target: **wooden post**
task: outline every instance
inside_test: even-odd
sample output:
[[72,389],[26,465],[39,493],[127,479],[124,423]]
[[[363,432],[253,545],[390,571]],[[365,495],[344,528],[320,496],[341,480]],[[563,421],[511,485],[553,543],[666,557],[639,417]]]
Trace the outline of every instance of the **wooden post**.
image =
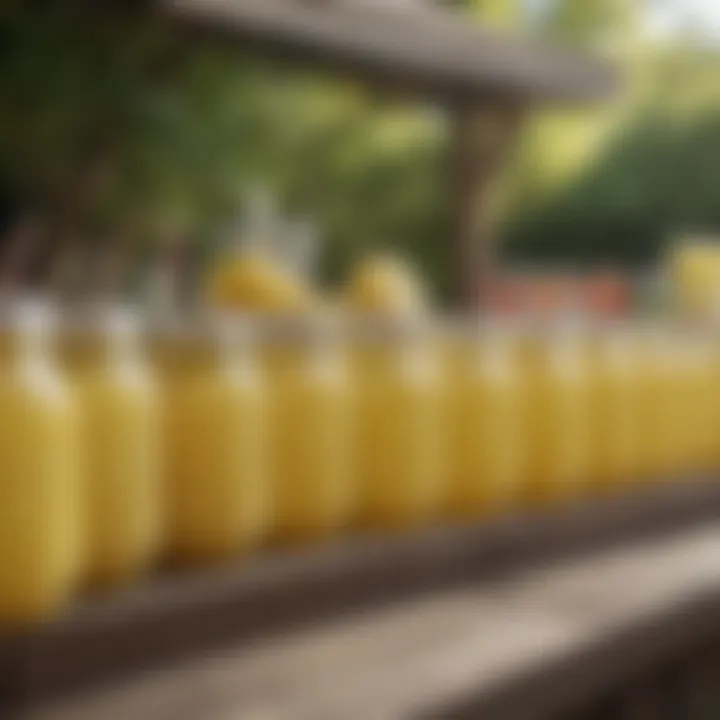
[[460,106],[453,110],[450,169],[450,207],[453,237],[453,249],[456,272],[457,302],[464,309],[477,308],[481,300],[483,287],[493,271],[494,243],[494,213],[490,192],[504,167],[516,139],[522,116],[520,108],[512,104],[499,103],[480,107]]

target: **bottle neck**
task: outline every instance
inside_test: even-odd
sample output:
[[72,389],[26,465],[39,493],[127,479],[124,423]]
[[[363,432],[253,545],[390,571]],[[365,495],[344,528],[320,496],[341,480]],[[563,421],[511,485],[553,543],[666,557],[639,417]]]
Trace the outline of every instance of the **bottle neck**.
[[344,340],[339,334],[339,329],[330,317],[317,316],[304,318],[291,317],[267,318],[263,324],[261,335],[263,359],[278,369],[290,369],[293,364],[304,365],[321,362],[339,355],[342,351]]

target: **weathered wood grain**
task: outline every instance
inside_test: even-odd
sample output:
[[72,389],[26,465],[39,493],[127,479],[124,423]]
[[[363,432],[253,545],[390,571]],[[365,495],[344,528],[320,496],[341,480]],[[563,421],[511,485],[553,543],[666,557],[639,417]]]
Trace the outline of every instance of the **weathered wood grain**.
[[[383,609],[326,623],[264,643],[184,665],[65,705],[36,712],[32,720],[123,720],[134,716],[145,720],[259,718],[298,720],[437,717],[455,707],[459,717],[464,700],[474,712],[466,717],[539,718],[520,703],[526,685],[533,693],[533,678],[546,675],[545,697],[552,697],[552,688],[575,682],[583,664],[601,649],[621,652],[610,656],[618,673],[637,674],[678,648],[676,632],[667,632],[687,613],[700,608],[707,615],[707,598],[720,601],[720,524],[661,541],[647,542],[524,574],[502,583],[469,587],[397,603]],[[660,640],[644,652],[622,653],[623,643],[642,627]],[[591,677],[582,690],[585,694],[604,690],[607,678],[590,665]],[[707,631],[688,621],[683,643],[691,643],[707,637]],[[720,608],[714,609],[712,631],[720,633]],[[559,693],[560,706],[572,707],[573,698]],[[507,713],[502,710],[500,689],[515,702],[506,701]],[[540,714],[544,702],[533,705]]]
[[[290,552],[273,551],[228,566],[156,577],[110,597],[88,598],[69,615],[20,638],[0,640],[0,700],[3,712],[13,705],[25,707],[54,697],[226,647],[246,647],[302,626],[367,611],[374,628],[373,610],[400,601],[489,583],[569,557],[577,557],[651,537],[665,537],[720,517],[720,484],[713,482],[678,483],[635,495],[603,499],[494,520],[474,526],[448,526],[395,536],[355,536],[331,545]],[[326,661],[331,669],[347,642],[330,639]],[[388,633],[410,639],[407,629],[388,621]],[[365,647],[370,656],[378,649],[376,638]],[[569,595],[567,612],[571,611],[578,595]],[[434,636],[441,641],[446,631],[441,624]],[[432,625],[424,616],[419,616],[419,626]],[[585,606],[595,598],[591,587]],[[497,640],[502,646],[505,636],[502,632]]]

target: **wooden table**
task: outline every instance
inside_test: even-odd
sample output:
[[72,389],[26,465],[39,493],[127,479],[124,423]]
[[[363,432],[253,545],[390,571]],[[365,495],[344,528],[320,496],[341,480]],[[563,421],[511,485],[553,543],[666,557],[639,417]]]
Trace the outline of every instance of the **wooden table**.
[[452,710],[452,716],[512,719],[550,717],[610,688],[618,681],[666,658],[720,630],[720,523],[668,539],[603,553],[589,560],[573,560],[493,584],[442,592],[308,628],[252,647],[240,648],[140,678],[135,681],[31,714],[32,720],[225,720],[240,718],[367,720],[441,715]]
[[23,716],[35,720],[230,720],[236,718],[291,720],[363,720],[420,717],[456,717],[530,720],[563,717],[620,688],[630,680],[720,638],[720,521],[705,521],[661,537],[651,536],[582,556],[556,560],[490,580],[486,578],[410,596],[314,622],[264,638],[232,645],[216,653],[137,676],[132,680],[40,708]]

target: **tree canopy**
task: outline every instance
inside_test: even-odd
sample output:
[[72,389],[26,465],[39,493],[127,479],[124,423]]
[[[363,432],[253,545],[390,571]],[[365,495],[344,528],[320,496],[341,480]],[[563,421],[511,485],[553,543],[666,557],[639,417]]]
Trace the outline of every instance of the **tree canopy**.
[[[309,214],[324,230],[329,274],[336,274],[369,246],[392,244],[413,254],[442,290],[447,289],[446,120],[436,108],[403,104],[342,81],[281,71],[270,62],[211,48],[190,48],[161,25],[136,21],[128,14],[89,17],[82,2],[7,1],[0,12],[0,66],[3,78],[0,111],[0,188],[6,209],[25,204],[41,209],[56,233],[84,235],[118,233],[136,243],[148,243],[170,230],[180,230],[209,248],[235,218],[247,188],[261,181],[273,190],[287,210]],[[546,112],[532,122],[505,185],[507,255],[514,258],[600,258],[620,264],[653,258],[669,234],[680,228],[711,227],[719,222],[717,141],[718,119],[718,52],[697,52],[682,46],[650,48],[641,41],[636,4],[620,0],[453,0],[446,1],[493,24],[547,36],[556,41],[615,53],[631,78],[627,94],[615,105],[590,112]]]

